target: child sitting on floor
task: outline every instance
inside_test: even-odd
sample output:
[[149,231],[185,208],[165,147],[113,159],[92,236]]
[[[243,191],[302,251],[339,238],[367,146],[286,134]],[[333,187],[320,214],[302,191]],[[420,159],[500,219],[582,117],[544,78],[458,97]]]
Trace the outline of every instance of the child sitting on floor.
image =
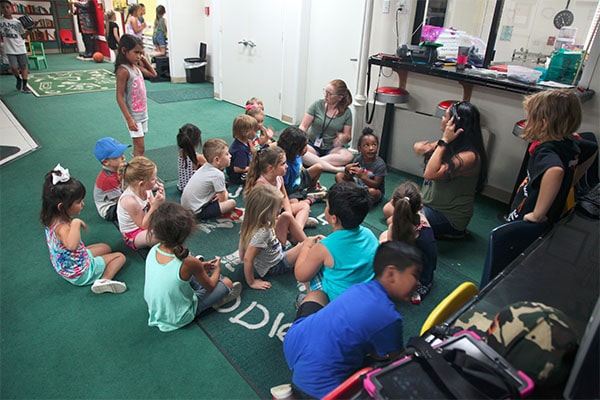
[[387,242],[380,245],[374,257],[372,274],[376,277],[367,282],[354,285],[330,303],[325,293],[319,290],[310,292],[299,307],[294,322],[288,330],[283,342],[284,353],[288,366],[293,371],[292,382],[302,393],[297,393],[296,398],[322,398],[333,390],[359,369],[376,361],[390,361],[398,357],[403,349],[403,319],[396,309],[394,301],[407,301],[417,285],[417,279],[421,265],[420,254],[413,247],[401,242]]
[[234,199],[229,199],[223,170],[230,164],[231,155],[229,153],[227,143],[221,139],[209,139],[204,144],[203,149],[203,153],[207,161],[203,166],[196,171],[184,189],[181,198],[181,205],[190,210],[200,219],[204,220],[218,217],[235,210],[238,217],[240,216],[235,209],[236,203]]
[[[118,202],[117,213],[119,228],[127,245],[136,250],[154,245],[156,241],[148,230],[149,218],[159,205],[165,201],[164,185],[158,181],[156,165],[146,157],[139,156],[134,158],[129,162],[122,162],[119,171],[119,176],[125,189]],[[156,195],[152,192],[156,188]]]
[[283,210],[294,216],[295,222],[290,225],[290,233],[294,242],[301,242],[305,240],[306,236],[302,230],[306,227],[313,228],[317,226],[318,222],[315,218],[309,217],[310,207],[307,202],[299,202],[291,203],[286,190],[283,180],[287,170],[286,157],[284,150],[277,146],[272,145],[257,151],[252,160],[247,178],[247,182],[244,191],[244,196],[247,196],[250,190],[256,185],[266,184],[273,186],[281,192],[283,196]]
[[98,175],[95,183],[93,195],[95,204],[99,214],[103,219],[114,222],[117,222],[117,202],[123,192],[118,175],[118,170],[121,163],[125,161],[124,153],[127,148],[131,146],[122,144],[112,137],[106,137],[98,140],[95,145],[94,152],[95,156],[102,165],[102,169]]
[[231,161],[226,170],[230,183],[239,184],[245,184],[247,175],[252,157],[252,150],[250,144],[258,129],[258,124],[254,118],[246,115],[239,115],[234,120],[232,130],[234,140],[228,149],[231,156]]
[[259,124],[259,128],[254,137],[252,138],[251,143],[254,150],[257,150],[263,146],[269,144],[273,143],[274,137],[274,130],[270,127],[265,127],[264,124],[265,117],[264,108],[258,104],[254,103],[246,106],[246,114],[254,118]]
[[309,283],[310,290],[322,289],[332,301],[353,284],[369,281],[373,278],[373,259],[378,243],[377,239],[371,230],[360,225],[364,220],[369,211],[369,203],[367,191],[354,182],[341,182],[333,185],[328,192],[325,218],[333,229],[333,233],[314,245],[304,245],[301,250],[296,263],[295,274],[297,281]]
[[433,284],[434,273],[437,262],[437,251],[435,238],[431,227],[422,211],[423,205],[419,188],[414,182],[406,181],[398,186],[394,192],[391,201],[394,208],[392,217],[388,224],[388,229],[381,234],[379,240],[383,242],[390,240],[402,241],[415,246],[423,253],[423,266],[418,285],[410,300],[414,304],[419,304],[429,292]]
[[344,173],[337,173],[335,177],[336,182],[349,181],[354,181],[368,190],[371,206],[378,204],[381,200],[385,192],[385,177],[387,174],[387,167],[382,158],[378,156],[379,139],[374,134],[371,128],[365,127],[358,141],[358,150],[360,154],[352,163],[345,166]]
[[[239,244],[239,254],[244,263],[244,273],[247,283],[251,288],[265,290],[271,287],[271,283],[262,279],[267,275],[279,275],[293,270],[296,259],[302,243],[287,251],[283,250],[287,235],[287,228],[283,233],[282,238],[278,237],[276,231],[277,220],[287,219],[288,224],[291,220],[291,216],[287,213],[279,215],[282,206],[283,194],[271,185],[259,185],[252,189],[246,198],[245,216],[241,228]],[[255,279],[254,275],[255,271],[261,279]]]
[[239,297],[243,286],[238,282],[234,282],[220,274],[220,258],[205,262],[191,255],[184,243],[194,230],[196,223],[193,213],[174,202],[164,202],[152,215],[150,221],[150,229],[159,242],[151,248],[146,260],[144,292],[144,296],[149,312],[148,325],[157,327],[162,331],[170,331],[183,327],[195,319],[202,312],[210,307],[217,308]]
[[193,124],[187,123],[182,126],[177,134],[178,156],[177,162],[178,168],[178,179],[177,188],[181,193],[196,170],[206,163],[205,157],[201,154],[197,153],[197,149],[201,144],[201,132],[199,128]]
[[325,187],[320,184],[319,179],[323,170],[322,166],[318,163],[314,164],[308,168],[303,168],[302,157],[306,152],[308,147],[308,137],[306,133],[297,127],[288,127],[280,134],[277,145],[285,151],[286,155],[287,170],[284,179],[285,187],[291,202],[295,202],[305,200],[311,205],[315,202],[323,199],[326,195],[327,191]]
[[80,286],[92,285],[91,290],[95,293],[123,293],[126,289],[126,283],[112,280],[123,266],[126,260],[124,254],[117,252],[113,253],[108,245],[103,243],[93,244],[86,247],[81,240],[81,228],[86,229],[87,225],[80,218],[75,218],[83,209],[86,190],[82,183],[69,175],[69,171],[58,164],[53,170],[46,174],[42,194],[43,203],[40,218],[45,227],[46,239],[53,267],[60,276],[73,285]]

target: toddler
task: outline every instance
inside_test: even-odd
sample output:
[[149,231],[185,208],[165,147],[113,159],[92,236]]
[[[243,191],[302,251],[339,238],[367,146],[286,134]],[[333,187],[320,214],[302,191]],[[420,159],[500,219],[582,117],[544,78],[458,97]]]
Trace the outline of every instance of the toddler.
[[[156,165],[145,156],[134,157],[130,162],[123,162],[119,169],[119,174],[124,190],[117,204],[117,216],[120,230],[126,244],[135,250],[153,245],[157,241],[148,230],[149,221],[150,217],[157,207],[165,201],[165,196],[163,184],[158,182]],[[156,187],[156,195],[152,192]]]
[[198,127],[190,123],[183,125],[179,130],[177,137],[177,142],[179,150],[177,163],[178,167],[178,179],[177,188],[181,193],[196,170],[205,164],[206,160],[202,154],[197,153],[196,149],[201,145],[201,132]]
[[226,170],[229,178],[229,183],[240,184],[245,183],[252,155],[250,144],[258,129],[258,124],[255,119],[247,115],[239,115],[234,119],[232,131],[234,140],[229,149],[231,156],[231,161]]
[[296,223],[290,225],[290,233],[294,241],[301,242],[305,240],[306,236],[302,230],[305,227],[316,227],[318,222],[315,218],[309,217],[310,207],[307,202],[299,202],[291,203],[287,195],[287,191],[283,182],[283,176],[285,176],[287,168],[286,157],[284,150],[277,146],[269,146],[258,151],[252,159],[244,192],[244,196],[247,196],[250,190],[256,185],[265,184],[272,185],[282,193],[283,197],[283,210],[293,215]]
[[74,217],[78,216],[83,208],[86,190],[82,183],[69,175],[69,171],[58,164],[53,170],[46,174],[42,192],[42,207],[40,218],[45,227],[45,233],[51,261],[54,268],[60,276],[73,285],[80,286],[92,285],[91,290],[95,293],[123,293],[126,289],[126,283],[112,280],[124,265],[126,258],[122,253],[112,251],[108,245],[103,243],[93,244],[86,247],[81,239],[81,228],[86,229],[87,225],[80,219]]
[[204,165],[197,170],[184,188],[181,198],[181,205],[190,210],[199,218],[204,220],[218,217],[234,211],[239,218],[241,211],[235,209],[236,203],[234,199],[229,199],[223,170],[230,164],[231,156],[228,150],[227,143],[220,139],[209,139],[204,143],[203,150],[203,154],[207,161]]
[[385,177],[387,174],[387,167],[382,158],[378,156],[379,139],[374,134],[371,128],[365,127],[358,141],[358,146],[359,156],[355,159],[353,163],[346,165],[343,173],[337,173],[335,177],[336,182],[349,181],[354,181],[360,185],[367,188],[371,205],[371,207],[379,203],[383,197],[385,190]]
[[572,89],[555,89],[536,93],[525,98],[524,107],[527,117],[527,122],[522,137],[532,143],[529,149],[530,156],[527,164],[527,176],[519,187],[511,206],[512,211],[507,216],[507,221],[523,220],[537,223],[546,221],[555,222],[559,219],[573,181],[574,170],[578,162],[580,150],[572,136],[578,128],[582,118],[580,101]]
[[418,285],[411,298],[412,304],[419,304],[429,292],[433,284],[434,273],[437,262],[437,252],[436,243],[433,231],[426,217],[422,212],[423,205],[419,188],[414,182],[406,181],[396,188],[390,201],[393,208],[393,217],[388,222],[388,229],[381,234],[379,239],[380,243],[390,240],[402,241],[417,247],[423,253],[423,264]]
[[158,241],[150,250],[146,261],[144,291],[144,296],[149,312],[148,325],[157,327],[163,332],[175,330],[188,324],[209,307],[217,308],[239,297],[243,286],[238,282],[234,282],[220,274],[220,258],[205,262],[189,254],[185,241],[192,233],[196,224],[193,213],[176,203],[166,202],[159,206],[150,218],[149,228]]
[[[239,244],[239,253],[244,263],[244,273],[246,281],[251,288],[265,290],[271,287],[271,283],[262,279],[267,275],[276,275],[285,273],[293,270],[296,259],[302,244],[299,244],[290,250],[284,252],[285,236],[282,241],[278,238],[275,229],[282,205],[283,195],[274,187],[270,185],[258,185],[250,191],[246,199],[245,217],[241,228]],[[255,279],[255,272],[259,275],[260,279]]]
[[302,157],[307,151],[308,145],[308,137],[306,133],[297,127],[288,127],[280,134],[277,145],[285,151],[286,155],[287,170],[284,179],[285,187],[291,202],[300,201],[304,199],[310,204],[320,200],[325,196],[327,192],[325,187],[320,184],[319,179],[323,170],[322,166],[318,163],[314,164],[308,168],[303,168]]
[[94,150],[94,154],[98,160],[102,165],[102,169],[99,173],[96,180],[93,193],[94,197],[94,201],[99,214],[103,219],[114,222],[117,222],[117,203],[119,198],[123,192],[118,175],[119,166],[125,161],[124,153],[127,148],[132,146],[122,144],[112,137],[106,137],[98,140],[95,145]]

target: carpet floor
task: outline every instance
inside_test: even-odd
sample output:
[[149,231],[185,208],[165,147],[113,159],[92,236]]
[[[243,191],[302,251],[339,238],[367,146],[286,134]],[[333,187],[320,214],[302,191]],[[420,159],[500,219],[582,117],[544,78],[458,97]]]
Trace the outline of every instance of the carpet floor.
[[206,83],[204,84],[198,84],[191,88],[183,89],[166,90],[162,91],[149,92],[147,97],[161,104],[194,100],[214,98],[214,91],[212,83]]
[[[85,93],[79,96],[37,97],[16,92],[12,76],[0,76],[2,100],[21,123],[42,145],[41,149],[0,168],[0,322],[2,328],[0,344],[0,398],[225,398],[230,399],[267,398],[269,387],[290,381],[291,375],[283,359],[281,338],[293,317],[293,303],[298,287],[291,274],[272,279],[273,288],[265,293],[252,290],[245,285],[240,300],[227,309],[206,312],[198,322],[172,333],[165,334],[147,326],[147,308],[143,299],[144,263],[141,257],[125,245],[113,225],[100,219],[94,207],[91,192],[100,167],[92,152],[96,139],[110,135],[127,144],[130,140],[112,91]],[[95,295],[87,288],[75,288],[57,276],[50,264],[42,226],[38,220],[43,175],[59,162],[86,185],[88,193],[81,217],[90,227],[83,237],[85,244],[104,242],[127,256],[127,263],[117,277],[127,283],[128,291],[120,295]],[[186,122],[201,127],[203,140],[219,137],[231,142],[231,122],[244,109],[222,101],[204,99],[165,103],[149,102],[150,125],[145,141],[148,153],[158,163],[158,175],[167,181],[166,193],[169,200],[178,201],[179,196],[172,173],[176,161],[173,157],[177,131]],[[419,305],[399,304],[398,308],[405,318],[407,337],[417,334],[423,321],[436,304],[462,281],[479,282],[488,234],[498,223],[495,217],[505,206],[483,197],[477,199],[474,218],[469,227],[471,235],[463,241],[438,242],[439,261],[431,294]],[[223,256],[224,274],[243,282],[239,260],[235,258],[240,222],[212,221],[203,225],[188,243],[192,251],[210,257]],[[99,68],[95,65],[76,61],[73,54],[48,55],[49,72]],[[148,92],[195,89],[196,85],[146,82]],[[364,224],[378,234],[385,227],[380,207],[371,211]],[[399,181],[418,178],[395,171],[386,178],[387,199]],[[311,214],[317,217],[323,212],[324,203],[313,205]],[[266,123],[280,131],[285,125],[268,117]],[[330,187],[334,176],[325,173],[322,183]],[[232,187],[229,192],[243,204],[240,194]],[[329,226],[323,225],[313,231],[329,233]]]

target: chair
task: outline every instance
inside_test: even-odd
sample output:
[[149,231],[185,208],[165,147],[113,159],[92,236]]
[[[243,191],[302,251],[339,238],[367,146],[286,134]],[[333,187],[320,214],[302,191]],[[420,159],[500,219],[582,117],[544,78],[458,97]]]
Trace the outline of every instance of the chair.
[[464,282],[455,289],[434,308],[425,321],[422,326],[420,333],[421,336],[433,326],[441,324],[454,314],[472,298],[478,293],[477,287],[471,282]]
[[549,223],[534,223],[521,220],[507,223],[497,227],[491,231],[488,243],[487,253],[480,285],[482,288],[502,271],[528,247],[539,237],[544,233],[549,226]]
[[28,57],[29,61],[33,61],[36,69],[39,71],[40,67],[42,61],[46,70],[48,67],[45,54],[43,43],[39,42],[31,42],[30,45],[31,53]]
[[71,30],[65,29],[61,29],[59,33],[60,35],[61,42],[65,45],[69,46],[73,46],[73,52],[77,52],[77,41],[73,38],[73,34]]

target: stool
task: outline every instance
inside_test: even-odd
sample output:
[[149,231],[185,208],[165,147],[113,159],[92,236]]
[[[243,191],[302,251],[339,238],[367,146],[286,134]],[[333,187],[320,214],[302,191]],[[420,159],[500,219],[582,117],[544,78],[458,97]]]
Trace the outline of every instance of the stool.
[[386,103],[386,106],[382,131],[380,140],[379,155],[387,164],[388,153],[394,114],[395,104],[407,103],[409,98],[409,92],[404,89],[397,87],[378,87],[374,94],[375,101]]
[[515,123],[512,133],[515,136],[520,137],[523,133],[526,123],[526,118]]
[[438,105],[435,111],[435,116],[438,117],[442,118],[445,114],[448,109],[454,104],[460,101],[456,100],[442,100]]
[[168,56],[159,56],[154,58],[155,63],[156,67],[157,76],[151,80],[153,82],[170,81],[170,77],[169,58]]

